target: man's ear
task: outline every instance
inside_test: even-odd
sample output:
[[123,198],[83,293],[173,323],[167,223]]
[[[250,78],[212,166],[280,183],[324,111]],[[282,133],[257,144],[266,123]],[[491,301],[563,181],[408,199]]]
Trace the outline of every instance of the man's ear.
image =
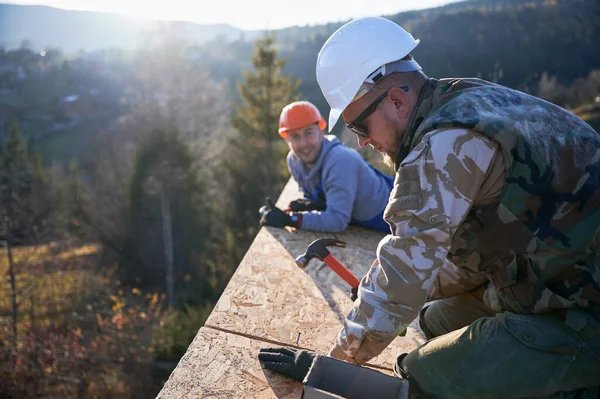
[[388,95],[390,99],[394,105],[398,116],[402,118],[408,117],[409,113],[409,98],[408,93],[401,89],[402,88],[394,87],[388,91]]

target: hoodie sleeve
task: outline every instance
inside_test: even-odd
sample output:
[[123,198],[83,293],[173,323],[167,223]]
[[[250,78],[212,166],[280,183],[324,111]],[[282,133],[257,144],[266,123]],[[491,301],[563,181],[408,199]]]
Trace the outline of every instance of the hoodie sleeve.
[[357,190],[361,165],[364,161],[358,153],[354,154],[340,146],[330,151],[321,171],[322,184],[326,199],[326,210],[319,212],[303,212],[301,229],[323,232],[340,232],[347,228],[350,221]]

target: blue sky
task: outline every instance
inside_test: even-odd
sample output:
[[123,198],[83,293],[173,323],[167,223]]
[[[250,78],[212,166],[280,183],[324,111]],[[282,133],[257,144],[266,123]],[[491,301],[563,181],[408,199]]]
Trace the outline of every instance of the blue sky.
[[259,29],[275,29],[295,25],[310,25],[331,22],[337,22],[363,16],[375,16],[398,13],[402,11],[435,7],[452,2],[457,0],[399,0],[395,1],[365,0],[233,0],[226,1],[202,0],[191,1],[187,0],[52,0],[8,0],[8,2],[18,4],[32,4],[45,5],[67,9],[113,12],[144,18],[163,20],[184,20],[204,24],[227,23],[242,29],[250,30]]

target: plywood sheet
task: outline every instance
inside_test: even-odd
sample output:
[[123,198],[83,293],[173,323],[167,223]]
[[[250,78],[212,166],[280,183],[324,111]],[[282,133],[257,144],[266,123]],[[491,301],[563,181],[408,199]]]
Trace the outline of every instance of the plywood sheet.
[[157,399],[228,398],[226,399],[253,398],[267,399],[274,398],[283,398],[287,399],[300,398],[302,390],[301,384],[271,371],[262,369],[256,355],[261,346],[261,342],[231,334],[223,333],[205,328],[201,328],[185,355],[181,358],[177,367],[157,397]]
[[[338,238],[348,243],[346,248],[331,248],[331,253],[359,278],[365,274],[375,257],[375,250],[384,233],[351,226],[346,231],[336,234],[329,234],[281,229],[269,227],[261,229],[220,298],[209,318],[184,357],[161,392],[161,398],[177,398],[169,394],[175,381],[187,381],[181,375],[195,380],[187,380],[194,397],[230,397],[230,391],[221,382],[215,385],[215,376],[220,373],[224,375],[234,373],[222,365],[229,361],[233,364],[239,361],[260,369],[256,356],[260,347],[275,346],[265,341],[296,345],[326,354],[339,332],[342,318],[353,308],[349,295],[349,286],[323,263],[315,258],[304,271],[296,266],[295,258],[304,252],[309,244],[317,238],[326,237]],[[399,354],[413,349],[425,340],[413,324],[405,338],[398,337],[381,355],[371,361],[375,365],[390,368]],[[238,385],[238,397],[251,398],[266,394],[258,379]],[[276,205],[284,208],[291,200],[300,196],[296,183],[289,181]],[[200,357],[207,356],[209,360],[214,353],[220,353],[223,358],[213,365],[204,363],[209,361]],[[233,343],[245,342],[244,350],[231,351],[228,347]],[[206,367],[210,372],[190,372],[197,367]],[[278,386],[270,386],[274,393]]]

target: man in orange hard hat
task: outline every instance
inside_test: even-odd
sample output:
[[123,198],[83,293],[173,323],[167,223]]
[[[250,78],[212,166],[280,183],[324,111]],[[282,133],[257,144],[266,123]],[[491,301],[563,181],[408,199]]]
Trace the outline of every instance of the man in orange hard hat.
[[303,193],[303,198],[292,201],[286,211],[276,208],[270,200],[260,222],[261,226],[266,225],[278,227],[290,226],[307,230],[326,232],[339,232],[345,229],[349,223],[389,233],[391,229],[382,217],[393,183],[393,178],[384,174],[365,161],[358,152],[345,146],[334,135],[325,135],[326,122],[315,105],[307,101],[296,101],[284,107],[281,113],[279,124],[279,134],[288,144],[290,151],[287,157],[288,169]]

